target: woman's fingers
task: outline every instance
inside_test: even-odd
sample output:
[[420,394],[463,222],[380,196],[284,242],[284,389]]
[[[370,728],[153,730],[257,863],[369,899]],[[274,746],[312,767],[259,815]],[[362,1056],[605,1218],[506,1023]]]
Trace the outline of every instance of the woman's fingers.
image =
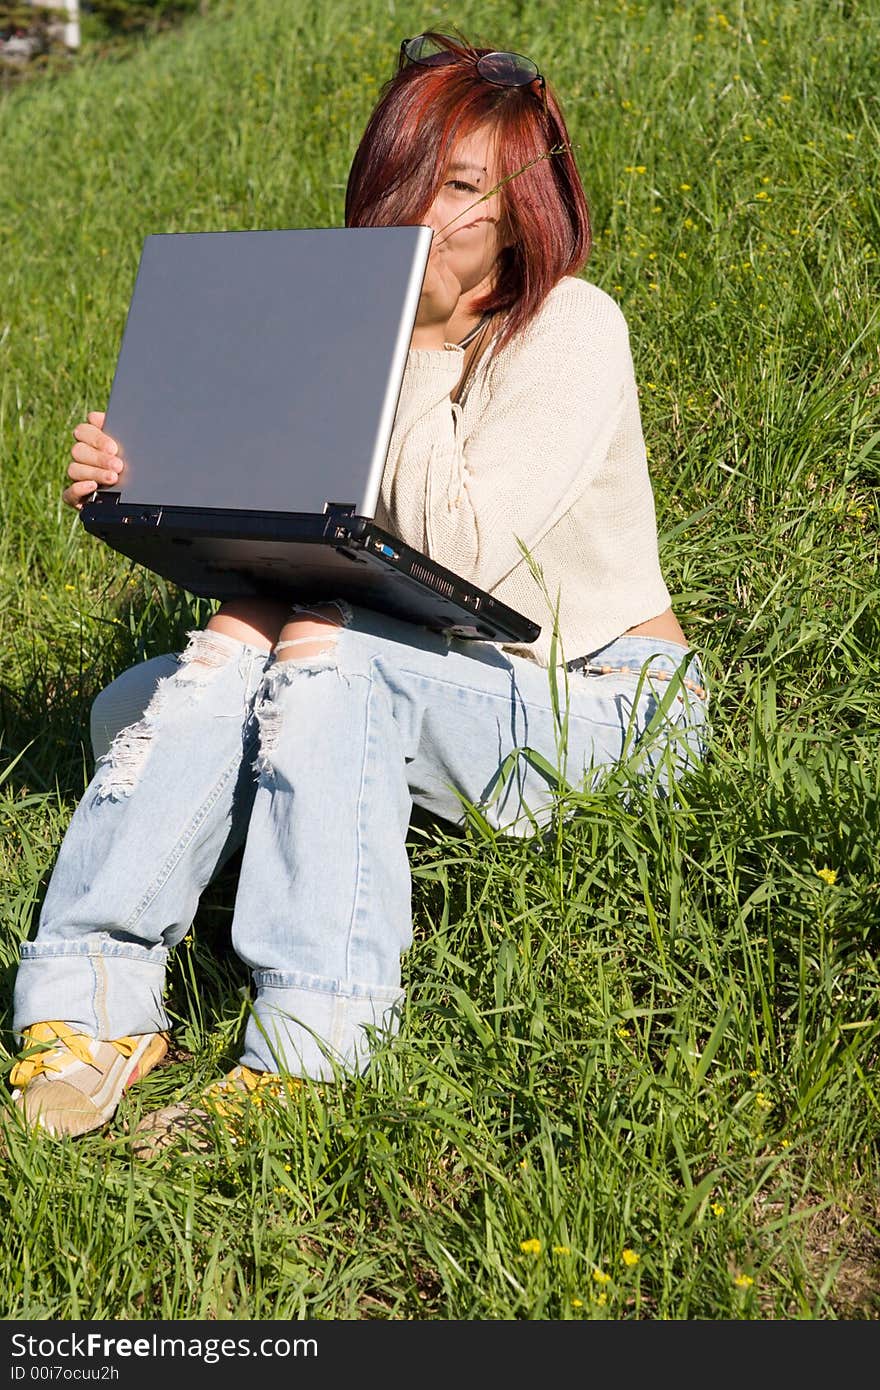
[[67,505],[79,510],[81,509],[84,501],[96,491],[96,483],[91,479],[74,482],[62,492],[62,501]]
[[109,457],[113,457],[118,454],[118,446],[115,440],[104,432],[97,423],[98,418],[103,422],[103,413],[96,412],[90,417],[89,421],[78,424],[73,431],[74,437],[77,442],[88,446]]
[[76,445],[71,452],[73,460],[67,468],[68,477],[75,481],[90,480],[97,484],[111,485],[117,481],[119,476],[119,460],[109,459],[86,446]]
[[77,424],[73,431],[75,442],[70,451],[71,461],[66,472],[73,483],[62,492],[62,500],[67,505],[80,509],[84,500],[93,493],[98,485],[110,486],[118,482],[121,466],[117,442],[103,431],[105,412],[96,411],[89,413],[87,421]]

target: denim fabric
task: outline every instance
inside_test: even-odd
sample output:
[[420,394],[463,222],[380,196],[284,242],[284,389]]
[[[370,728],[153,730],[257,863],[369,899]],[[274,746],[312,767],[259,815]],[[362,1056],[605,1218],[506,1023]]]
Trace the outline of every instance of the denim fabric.
[[186,935],[206,883],[232,848],[244,845],[232,927],[233,948],[253,973],[254,999],[241,1061],[250,1067],[325,1078],[338,1068],[363,1070],[375,1042],[396,1032],[402,999],[400,961],[411,940],[410,874],[405,841],[413,805],[455,824],[465,820],[464,800],[477,805],[491,825],[506,834],[530,836],[551,817],[560,776],[571,786],[592,785],[630,753],[660,790],[702,755],[707,701],[700,661],[676,643],[624,636],[592,656],[583,670],[554,672],[568,735],[562,748],[549,671],[492,644],[461,641],[367,610],[343,605],[344,624],[285,661],[213,633],[196,634],[181,658],[159,658],[122,675],[96,702],[95,725],[108,732],[114,712],[138,717],[117,732],[68,828],[52,877],[34,942],[23,945],[15,989],[14,1027],[60,1018],[101,1039],[169,1027],[162,1001],[168,951]]

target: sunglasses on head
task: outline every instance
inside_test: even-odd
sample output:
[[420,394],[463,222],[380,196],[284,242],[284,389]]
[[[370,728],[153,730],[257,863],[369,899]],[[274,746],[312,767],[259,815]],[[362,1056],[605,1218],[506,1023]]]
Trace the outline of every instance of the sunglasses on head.
[[484,54],[475,61],[453,49],[445,47],[438,40],[448,39],[450,45],[457,42],[445,35],[434,37],[426,33],[402,41],[399,54],[398,73],[404,68],[407,62],[426,67],[442,66],[464,61],[472,62],[479,77],[492,84],[503,87],[524,87],[539,82],[543,108],[546,113],[547,105],[545,80],[532,60],[520,54],[506,51],[492,51]]

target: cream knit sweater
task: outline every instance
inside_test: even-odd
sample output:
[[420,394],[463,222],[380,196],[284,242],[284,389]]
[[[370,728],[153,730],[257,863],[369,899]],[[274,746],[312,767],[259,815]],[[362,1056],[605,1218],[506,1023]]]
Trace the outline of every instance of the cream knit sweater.
[[521,539],[540,568],[552,602],[559,598],[559,662],[586,655],[671,605],[659,565],[655,513],[626,322],[616,303],[597,286],[568,276],[553,289],[525,331],[500,352],[487,352],[478,364],[461,405],[449,400],[464,367],[462,349],[410,350],[376,515],[381,526],[542,625],[534,644],[503,647],[548,666],[553,613],[516,540]]

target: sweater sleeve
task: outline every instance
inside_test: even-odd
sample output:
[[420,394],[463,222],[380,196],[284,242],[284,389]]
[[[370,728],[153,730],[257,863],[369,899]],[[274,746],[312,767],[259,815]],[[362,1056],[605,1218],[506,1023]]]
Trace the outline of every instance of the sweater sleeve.
[[465,441],[461,438],[461,409],[448,398],[460,371],[453,352],[419,352],[401,405],[389,455],[387,499],[389,514],[403,539],[427,551],[434,559],[491,592],[523,559],[518,540],[531,550],[580,496],[604,461],[622,414],[626,384],[633,372],[626,322],[611,298],[597,293],[586,307],[583,298],[568,293],[534,320],[520,340],[501,352],[488,369],[489,404]]

